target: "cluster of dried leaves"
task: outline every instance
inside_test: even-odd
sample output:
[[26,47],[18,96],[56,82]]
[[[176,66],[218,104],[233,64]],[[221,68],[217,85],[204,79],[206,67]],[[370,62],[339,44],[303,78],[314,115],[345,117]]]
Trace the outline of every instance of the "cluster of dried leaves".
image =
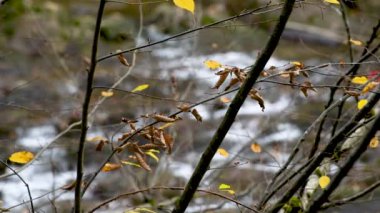
[[[164,149],[170,155],[173,149],[174,140],[171,134],[164,130],[173,124],[177,121],[183,119],[178,116],[167,116],[155,113],[153,114],[142,115],[141,117],[145,119],[154,119],[158,123],[166,123],[158,128],[153,125],[149,125],[138,129],[136,124],[139,120],[122,118],[122,121],[129,126],[129,130],[125,132],[118,138],[119,146],[115,149],[117,153],[128,152],[128,160],[122,160],[121,164],[111,163],[107,163],[102,170],[104,172],[112,171],[120,168],[124,164],[143,168],[148,171],[152,171],[148,163],[147,158],[149,156],[158,162],[159,158],[155,155]],[[202,121],[202,117],[195,108],[191,109],[190,105],[184,104],[177,107],[184,112],[189,112],[200,122]],[[111,143],[106,138],[99,137],[98,140],[99,141],[96,147],[96,151],[102,151],[105,144]],[[131,141],[132,136],[133,137],[141,139],[140,141]]]
[[[247,76],[247,72],[242,69],[235,67],[230,67],[224,66],[215,61],[210,61],[210,60],[205,62],[206,66],[211,69],[224,68],[224,69],[219,71],[214,74],[220,77],[219,78],[215,85],[214,84],[213,89],[219,89],[229,76],[230,76],[230,80],[228,84],[224,89],[224,91],[226,91],[233,87],[233,86],[242,84],[246,78]],[[257,89],[253,88],[250,92],[249,95],[252,99],[257,101],[263,112],[265,108],[264,100],[262,96],[260,94]]]
[[[317,92],[310,80],[308,72],[304,69],[305,67],[303,63],[295,61],[290,63],[284,67],[276,67],[272,66],[267,70],[263,71],[263,76],[267,76],[270,74],[280,74],[281,77],[289,79],[289,84],[290,84],[293,89],[296,85],[304,95],[306,97],[308,97],[308,90],[312,91]],[[299,83],[298,80],[302,80],[302,83]]]

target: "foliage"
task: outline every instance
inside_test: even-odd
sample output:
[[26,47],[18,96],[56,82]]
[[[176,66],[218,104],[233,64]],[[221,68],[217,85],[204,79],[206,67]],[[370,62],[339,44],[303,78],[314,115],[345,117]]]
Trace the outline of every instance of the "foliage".
[[[31,207],[35,201],[47,208],[30,181],[31,193],[26,182],[41,177],[37,173],[23,180],[23,169],[31,170],[41,165],[56,178],[65,172],[73,174],[73,168],[77,168],[75,180],[58,181],[53,192],[60,190],[70,194],[75,189],[75,212],[88,211],[84,195],[90,192],[93,211],[103,207],[128,212],[157,212],[177,206],[205,209],[218,205],[217,210],[233,211],[231,205],[220,204],[222,200],[235,203],[237,209],[254,207],[257,212],[278,212],[281,208],[286,212],[316,211],[347,201],[335,199],[356,197],[335,188],[350,185],[366,192],[372,182],[359,175],[349,176],[348,170],[362,175],[366,170],[353,164],[358,160],[376,176],[376,163],[370,159],[376,156],[379,138],[375,124],[378,118],[379,78],[377,50],[380,24],[366,23],[372,9],[360,4],[361,9],[352,10],[342,1],[325,0],[318,3],[306,1],[298,2],[294,13],[280,44],[270,41],[264,49],[265,40],[282,36],[277,27],[286,24],[277,12],[284,7],[284,3],[259,4],[255,1],[225,3],[216,1],[203,2],[190,0],[121,2],[101,0],[97,20],[94,14],[96,3],[36,1],[25,2],[14,0],[0,7],[3,37],[0,41],[0,46],[4,48],[0,70],[6,70],[0,85],[0,104],[5,107],[0,113],[5,120],[0,126],[5,158],[11,165],[3,163],[1,180],[7,185],[7,176],[17,175],[27,188]],[[28,130],[41,125],[52,125],[54,130],[41,140]],[[51,197],[54,209],[65,211],[63,205],[67,198]],[[314,28],[334,33],[346,31],[345,37],[331,38],[329,33],[321,33]],[[305,39],[314,36],[318,37],[317,42],[333,42],[333,46],[316,44]],[[196,195],[197,203],[189,203],[192,196],[188,191],[205,195]],[[5,211],[23,210],[23,206],[8,207]],[[358,25],[354,11],[363,17]],[[243,10],[233,11],[245,5],[255,5]],[[198,181],[201,185],[186,183],[189,179]],[[128,195],[109,197],[123,191]],[[365,161],[359,158],[367,148]],[[208,141],[220,141],[217,147]],[[272,57],[269,48],[277,50]],[[22,139],[34,137],[34,142]],[[341,29],[337,20],[342,18]],[[201,26],[202,20],[209,25]],[[106,206],[115,200],[115,205]]]

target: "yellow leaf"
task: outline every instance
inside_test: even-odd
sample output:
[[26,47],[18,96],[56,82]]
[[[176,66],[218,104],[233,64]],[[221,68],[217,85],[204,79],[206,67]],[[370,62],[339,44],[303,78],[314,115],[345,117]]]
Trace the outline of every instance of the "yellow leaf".
[[159,162],[159,159],[155,153],[159,153],[159,151],[157,150],[151,149],[146,152],[144,153],[150,156],[151,157],[157,161],[155,162]]
[[34,154],[30,152],[26,151],[19,151],[21,152],[16,152],[12,154],[9,158],[9,161],[16,163],[23,164],[25,164],[29,162],[34,158]]
[[220,101],[223,103],[228,103],[232,101],[228,98],[224,96],[222,96],[221,98],[220,96]]
[[110,163],[106,163],[101,170],[103,172],[108,172],[119,169],[121,166],[120,164]]
[[331,4],[335,4],[339,5],[340,4],[338,0],[325,0],[323,1]]
[[103,140],[103,141],[107,141],[107,139],[105,137],[101,136],[96,136],[91,138],[85,139],[89,142],[97,142]]
[[363,84],[367,83],[368,80],[367,77],[363,76],[359,77],[354,77],[351,81],[352,83],[357,84]]
[[178,7],[189,11],[193,13],[194,14],[195,5],[194,0],[173,0],[174,4]]
[[217,69],[221,67],[222,67],[222,63],[221,65],[219,62],[212,60],[206,60],[204,63],[206,67],[212,70]]
[[223,190],[221,191],[225,191],[229,193],[230,194],[234,195],[235,193],[235,191],[233,190]]
[[110,90],[106,91],[102,91],[101,94],[103,97],[109,97],[113,96],[114,93]]
[[227,184],[222,183],[222,184],[219,185],[218,189],[221,190],[226,190],[231,189],[231,186]]
[[171,122],[167,123],[159,127],[158,129],[164,129],[173,125],[174,123],[175,122]]
[[304,65],[300,62],[298,61],[294,61],[290,63],[292,64],[299,67],[303,66]]
[[359,101],[357,105],[357,107],[360,111],[368,102],[368,100],[364,99],[363,99]]
[[363,88],[362,93],[363,94],[365,94],[375,88],[379,83],[377,82],[370,82]]
[[378,136],[377,138],[376,136],[372,138],[369,145],[370,148],[377,148],[379,143],[379,141]]
[[259,144],[255,143],[251,144],[251,147],[250,147],[253,152],[256,153],[261,153],[262,149],[261,151],[261,146]]
[[221,148],[220,148],[217,150],[218,154],[219,154],[224,157],[228,157],[229,155],[229,154],[225,149]]
[[141,168],[142,167],[138,164],[128,161],[122,160],[121,163],[127,165],[129,165]]
[[149,86],[148,84],[143,84],[141,85],[140,85],[133,89],[132,92],[137,92],[142,91],[150,87]]
[[327,176],[321,176],[319,179],[319,184],[322,189],[324,189],[328,186],[330,182],[330,178]]
[[350,39],[350,43],[357,46],[361,46],[364,44],[362,42],[358,40]]
[[221,183],[223,184],[220,184],[218,188],[220,191],[224,191],[228,192],[228,193],[233,195],[234,193],[235,195],[235,191],[231,189],[231,186],[227,184]]

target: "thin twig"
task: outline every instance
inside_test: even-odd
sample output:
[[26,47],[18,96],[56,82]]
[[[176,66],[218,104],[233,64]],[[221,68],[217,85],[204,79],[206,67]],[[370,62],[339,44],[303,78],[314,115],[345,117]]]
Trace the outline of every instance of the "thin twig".
[[366,135],[364,137],[357,148],[355,150],[348,158],[348,159],[345,163],[340,169],[338,173],[336,174],[327,188],[323,190],[324,191],[312,201],[307,211],[305,212],[315,212],[320,209],[320,206],[327,200],[330,195],[340,184],[343,179],[348,173],[350,171],[354,164],[359,158],[366,150],[372,138],[374,137],[380,126],[380,115],[377,115],[377,117],[373,122],[370,129]]
[[277,46],[288,19],[292,11],[295,0],[287,0],[284,5],[278,22],[270,38],[267,42],[266,46],[262,53],[259,57],[250,71],[247,78],[243,83],[230,105],[220,125],[214,135],[205,151],[203,153],[193,173],[188,182],[184,191],[175,206],[172,212],[175,213],[181,213],[185,211],[195,192],[208,168],[211,161],[216,152],[233,123],[237,115],[239,110],[251,89],[257,80],[260,74]]
[[282,207],[296,192],[320,164],[324,158],[329,157],[333,155],[335,149],[339,144],[346,136],[347,132],[351,131],[356,125],[358,123],[365,117],[380,99],[380,94],[374,94],[372,98],[370,98],[367,104],[358,112],[351,118],[349,122],[341,128],[338,132],[327,144],[323,151],[318,155],[313,160],[303,173],[301,173],[299,178],[293,183],[287,191],[272,207],[268,212],[278,212]]
[[100,29],[103,13],[105,6],[106,0],[101,0],[99,4],[94,33],[93,44],[92,46],[90,67],[88,73],[86,91],[82,110],[82,114],[81,133],[80,137],[78,150],[77,155],[77,171],[75,191],[75,198],[74,213],[81,213],[81,189],[83,174],[84,151],[86,135],[88,127],[87,124],[89,107],[91,98],[93,81],[97,62],[96,58],[98,45],[98,41]]
[[356,200],[360,198],[361,198],[374,190],[380,186],[380,181],[377,181],[370,186],[364,190],[354,195],[345,198],[340,200],[332,201],[321,206],[321,209],[326,209],[331,207],[343,205]]
[[13,172],[24,184],[27,189],[30,202],[31,208],[31,212],[33,213],[35,212],[34,208],[33,201],[29,186],[27,182],[19,175],[17,171],[16,171],[6,163],[1,160],[0,159],[0,163],[1,163]]
[[[186,188],[184,187],[172,187],[158,186],[154,186],[156,187],[152,187],[135,191],[126,193],[120,194],[105,201],[99,204],[87,212],[92,213],[94,212],[100,208],[108,204],[121,198],[136,194],[153,190],[169,190],[182,191]],[[195,191],[209,194],[225,199],[234,203],[239,206],[241,206],[254,212],[258,212],[257,210],[250,207],[236,200],[219,193],[203,189],[198,189]]]
[[191,102],[183,100],[178,100],[170,98],[161,97],[149,95],[141,93],[129,91],[127,90],[117,88],[104,86],[94,86],[91,88],[96,89],[108,89],[122,92],[127,93],[134,95],[140,96],[153,99],[164,101],[176,102],[181,103],[187,103],[191,104],[194,102]]
[[100,62],[107,59],[118,55],[122,53],[132,52],[133,51],[138,50],[149,47],[169,41],[182,36],[185,35],[198,31],[203,30],[222,23],[236,19],[249,15],[253,14],[258,13],[258,14],[267,12],[269,11],[257,12],[264,9],[273,8],[274,6],[275,10],[276,10],[282,7],[278,7],[284,4],[282,3],[277,3],[279,4],[266,5],[247,12],[236,15],[213,23],[189,30],[169,37],[155,42],[148,43],[148,44],[136,47],[119,52],[111,53],[105,56],[98,58],[97,62]]
[[352,48],[351,39],[350,27],[349,27],[347,18],[345,9],[343,5],[343,1],[341,0],[340,1],[340,10],[342,18],[345,28],[347,39],[348,46],[349,52],[350,62],[353,62],[353,52]]
[[[37,154],[35,154],[34,158],[26,164],[19,168],[15,170],[15,171],[19,173],[20,172],[27,168],[45,152],[53,143],[68,132],[72,129],[80,125],[82,123],[80,122],[77,122],[73,123],[68,127],[57,135],[52,139],[44,146],[39,150]],[[0,175],[0,179],[8,177],[14,175],[14,173],[8,173],[10,174],[6,174]]]
[[[286,162],[275,175],[272,179],[271,183],[268,186],[268,187],[272,186],[280,175],[286,170],[295,157],[299,150],[301,145],[305,140],[307,135],[314,129],[315,125],[322,121],[326,115],[343,101],[350,97],[349,95],[345,95],[342,99],[337,101],[322,112],[317,119],[313,121],[313,122],[304,132],[304,133],[293,148],[293,149],[289,157]],[[266,191],[264,196],[260,203],[259,202],[258,208],[261,209],[268,201],[274,194],[279,189],[276,189],[269,191],[269,188]]]

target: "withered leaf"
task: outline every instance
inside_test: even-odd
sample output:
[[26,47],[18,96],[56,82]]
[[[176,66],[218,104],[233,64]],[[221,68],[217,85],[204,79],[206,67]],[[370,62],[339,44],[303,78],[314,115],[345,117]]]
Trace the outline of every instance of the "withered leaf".
[[135,131],[136,131],[136,127],[135,123],[129,123],[130,128]]
[[151,171],[151,169],[147,163],[144,159],[142,155],[138,153],[136,153],[133,155],[137,158],[136,159],[140,166],[148,171]]
[[75,179],[74,181],[69,182],[71,183],[66,184],[60,188],[63,190],[69,191],[75,188],[76,184],[76,183]]
[[258,92],[256,89],[251,89],[250,94],[249,92],[250,97],[258,102],[262,110],[263,112],[265,108],[263,97],[262,99],[262,97]]
[[123,145],[116,148],[115,150],[119,153],[128,148],[131,144],[131,142],[128,142]]
[[102,139],[97,145],[96,147],[96,151],[102,151],[103,148],[105,143]]
[[162,148],[163,147],[157,144],[148,143],[150,144],[145,144],[138,147],[143,150],[158,149]]
[[197,121],[202,122],[202,117],[196,109],[194,107],[194,110],[193,108],[191,112],[192,114],[196,119]]
[[241,82],[242,82],[244,81],[246,77],[246,73],[245,73],[240,69],[236,67],[235,67],[231,69],[233,70],[232,71],[235,75],[237,79]]
[[228,90],[233,86],[239,82],[239,79],[237,78],[232,78],[228,86],[226,87],[224,91],[227,91]]
[[269,76],[269,73],[266,71],[262,71],[260,74],[260,76],[265,77]]
[[190,112],[190,105],[185,103],[182,104],[178,106],[176,107],[183,112]]
[[362,94],[361,93],[356,91],[350,90],[344,90],[344,93],[354,97],[358,97]]
[[130,65],[127,60],[122,53],[117,56],[120,63],[126,66],[130,66]]
[[174,141],[173,137],[169,134],[164,134],[164,135],[166,146],[168,153],[169,154],[173,153],[172,152],[172,148],[173,148]]
[[314,87],[310,81],[306,81],[301,85],[300,89],[303,93],[306,96],[304,97],[308,97],[308,90],[313,90],[311,91],[317,92],[317,91]]
[[219,75],[219,78],[215,85],[214,84],[213,89],[218,89],[224,82],[227,78],[228,77],[228,73],[223,73],[225,74]]
[[119,138],[118,139],[119,142],[122,141],[130,136],[132,133],[128,132],[126,133],[125,133]]
[[153,118],[157,121],[160,122],[175,122],[176,120],[177,119],[173,118],[162,115],[157,114],[153,114],[152,117]]
[[162,145],[166,146],[166,143],[164,135],[164,131],[162,130],[160,130],[159,133],[159,141],[160,141]]
[[143,134],[145,135],[147,139],[151,141],[151,143],[154,143],[154,137],[155,131],[154,126],[150,126],[149,129],[149,135]]

